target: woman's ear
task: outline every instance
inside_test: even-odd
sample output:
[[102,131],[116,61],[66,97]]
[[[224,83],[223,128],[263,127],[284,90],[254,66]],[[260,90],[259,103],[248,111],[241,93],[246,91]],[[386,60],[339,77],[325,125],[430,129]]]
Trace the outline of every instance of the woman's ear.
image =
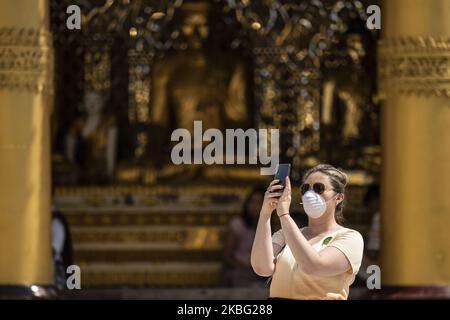
[[342,193],[339,193],[336,198],[337,202],[337,204],[339,204],[343,202],[345,197],[346,196]]

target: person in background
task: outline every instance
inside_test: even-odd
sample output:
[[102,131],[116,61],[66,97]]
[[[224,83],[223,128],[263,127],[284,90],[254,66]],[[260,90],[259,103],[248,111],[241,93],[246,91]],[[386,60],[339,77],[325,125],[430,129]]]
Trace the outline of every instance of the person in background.
[[222,285],[232,287],[259,285],[264,285],[264,278],[259,277],[253,272],[250,261],[251,251],[259,215],[260,205],[264,198],[265,188],[259,187],[255,187],[250,193],[244,202],[242,214],[231,219],[229,224],[223,252],[223,265],[221,277]]
[[366,272],[368,267],[371,265],[379,265],[380,237],[380,193],[378,185],[371,185],[368,189],[365,195],[364,200],[364,205],[368,210],[372,216],[371,222],[367,237],[365,254],[364,254],[360,271],[358,277],[365,282],[370,275]]
[[68,267],[73,264],[72,241],[69,226],[64,216],[60,211],[53,207],[52,210],[52,246],[54,266],[54,281],[58,289],[62,290],[66,288],[67,273],[66,272]]

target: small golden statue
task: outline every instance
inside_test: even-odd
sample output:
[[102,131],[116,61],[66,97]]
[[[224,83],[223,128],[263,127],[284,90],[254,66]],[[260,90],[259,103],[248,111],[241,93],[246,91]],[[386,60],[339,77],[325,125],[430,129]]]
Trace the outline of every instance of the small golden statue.
[[324,133],[323,143],[335,146],[332,154],[326,155],[333,161],[349,168],[357,167],[361,164],[359,150],[371,141],[366,141],[366,131],[370,129],[366,122],[367,115],[373,111],[372,95],[373,91],[373,80],[367,65],[370,58],[364,35],[357,32],[350,32],[342,40],[339,52],[335,53],[323,83],[322,92],[322,104],[321,117]]
[[78,179],[78,183],[89,184],[99,184],[109,182],[113,179],[116,162],[117,138],[117,129],[115,117],[107,112],[105,105],[105,100],[102,93],[94,91],[89,91],[85,94],[83,108],[86,114],[82,117],[77,119],[71,127],[66,137],[65,146],[65,152],[67,160],[79,169]]

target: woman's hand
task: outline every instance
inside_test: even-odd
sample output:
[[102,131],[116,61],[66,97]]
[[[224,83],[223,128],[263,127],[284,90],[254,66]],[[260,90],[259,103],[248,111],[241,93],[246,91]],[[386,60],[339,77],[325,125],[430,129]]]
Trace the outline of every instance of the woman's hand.
[[263,204],[261,210],[261,215],[263,215],[270,216],[272,213],[277,207],[278,202],[278,198],[282,195],[282,193],[276,191],[282,189],[282,187],[283,186],[275,184],[280,181],[277,178],[270,183],[268,188],[265,194]]
[[278,216],[289,213],[290,206],[291,202],[291,186],[290,182],[289,177],[286,177],[285,185],[286,185],[283,192],[277,202],[277,206],[276,207]]

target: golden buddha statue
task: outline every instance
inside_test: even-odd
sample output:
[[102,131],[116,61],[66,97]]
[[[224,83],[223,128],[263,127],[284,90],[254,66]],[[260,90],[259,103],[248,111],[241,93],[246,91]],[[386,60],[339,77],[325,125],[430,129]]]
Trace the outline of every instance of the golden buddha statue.
[[349,32],[341,41],[341,45],[337,48],[339,52],[335,56],[334,64],[328,71],[323,82],[322,95],[322,108],[321,112],[322,124],[325,131],[324,143],[335,146],[335,154],[327,156],[335,162],[350,168],[358,166],[360,154],[355,151],[360,150],[365,144],[370,143],[366,138],[366,131],[371,129],[366,125],[367,115],[373,110],[372,98],[375,76],[371,74],[369,62],[372,57],[368,55],[368,41],[361,33]]
[[[159,128],[158,132],[165,132],[159,143],[158,154],[170,154],[170,150],[163,150],[170,145],[170,133],[177,128],[186,128],[193,136],[193,126],[194,120],[202,120],[203,130],[211,128],[223,129],[240,127],[244,128],[249,125],[247,96],[246,73],[245,65],[236,54],[220,52],[220,48],[215,48],[208,42],[210,30],[208,18],[210,5],[207,1],[186,2],[181,8],[180,37],[181,44],[178,49],[155,61],[152,71],[151,108],[151,124]],[[191,173],[196,170],[201,166],[178,166],[176,169],[166,157],[163,161],[166,171],[175,173],[180,170],[187,171]]]
[[65,140],[65,152],[67,160],[79,169],[78,183],[89,184],[94,184],[110,182],[113,178],[115,168],[117,144],[117,129],[115,117],[107,112],[105,106],[105,100],[101,92],[89,91],[84,96],[83,110],[85,114],[76,120],[70,128]]
[[352,64],[350,67],[354,70],[349,78],[347,73],[336,73],[333,77],[329,78],[324,82],[323,95],[323,102],[322,117],[323,123],[327,124],[331,122],[333,110],[333,105],[336,105],[336,100],[340,101],[344,108],[340,123],[342,138],[345,143],[351,140],[359,137],[359,123],[361,119],[363,96],[366,92],[365,83],[360,83],[361,77],[360,72],[363,70],[355,70],[361,63],[361,59],[365,56],[365,51],[360,38],[359,34],[352,34],[346,38],[347,51],[348,57],[351,58]]

